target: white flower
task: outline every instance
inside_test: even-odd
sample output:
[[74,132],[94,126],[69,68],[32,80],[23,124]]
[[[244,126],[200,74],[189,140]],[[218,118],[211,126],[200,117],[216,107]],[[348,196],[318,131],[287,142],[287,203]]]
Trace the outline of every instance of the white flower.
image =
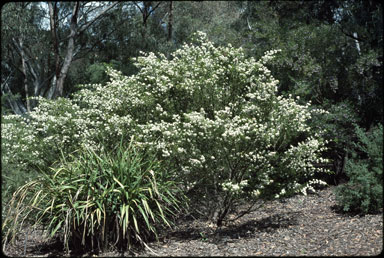
[[251,195],[255,198],[259,196],[261,192],[258,190],[253,190],[251,193]]
[[240,186],[243,187],[248,185],[248,180],[243,180],[240,182]]
[[162,156],[165,157],[165,158],[170,156],[170,152],[169,151],[164,149],[162,152]]

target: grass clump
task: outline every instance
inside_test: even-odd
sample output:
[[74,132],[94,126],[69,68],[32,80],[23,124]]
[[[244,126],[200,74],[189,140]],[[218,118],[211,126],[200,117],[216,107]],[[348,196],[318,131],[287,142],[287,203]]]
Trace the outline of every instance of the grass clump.
[[90,149],[82,148],[68,158],[62,157],[60,165],[36,179],[27,183],[19,188],[13,195],[9,205],[8,213],[3,224],[3,229],[7,229],[6,238],[11,240],[26,222],[33,221],[33,225],[43,225],[52,236],[60,232],[63,239],[66,251],[73,250],[105,250],[108,246],[117,247],[121,249],[130,249],[134,246],[146,246],[147,241],[157,237],[157,231],[160,226],[171,226],[172,219],[182,207],[185,200],[176,183],[169,178],[169,173],[162,166],[161,162],[154,157],[151,153],[137,147],[132,138],[127,145],[122,139],[117,147],[111,151],[97,151]]

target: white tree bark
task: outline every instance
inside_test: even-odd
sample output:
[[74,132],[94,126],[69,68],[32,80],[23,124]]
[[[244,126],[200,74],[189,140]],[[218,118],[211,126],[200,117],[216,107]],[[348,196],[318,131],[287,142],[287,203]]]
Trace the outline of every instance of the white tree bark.
[[361,54],[360,45],[357,39],[358,37],[358,36],[357,32],[354,32],[353,35],[355,37],[354,41],[355,39],[356,48],[358,52],[359,56]]
[[70,33],[68,37],[67,36],[68,42],[65,56],[62,66],[61,64],[60,72],[56,74],[56,82],[53,98],[55,98],[63,96],[64,90],[64,83],[74,56],[75,52],[75,41],[79,35],[95,22],[96,20],[100,18],[107,13],[110,9],[114,7],[118,2],[113,3],[103,10],[98,13],[94,18],[80,26],[78,24],[78,19],[80,4],[80,2],[76,2],[73,8],[72,15],[70,22]]
[[[22,70],[24,78],[23,83],[24,83],[24,87],[26,98],[27,111],[30,112],[31,110],[31,106],[29,96],[28,78],[27,77],[26,59],[26,57],[23,51],[21,53],[22,66]],[[21,48],[23,48],[23,42],[21,38],[19,43]]]
[[1,84],[1,89],[2,95],[6,95],[6,100],[10,106],[13,112],[18,115],[22,115],[26,113],[27,111],[24,105],[20,99],[21,98],[16,98],[13,94],[8,84],[9,77]]

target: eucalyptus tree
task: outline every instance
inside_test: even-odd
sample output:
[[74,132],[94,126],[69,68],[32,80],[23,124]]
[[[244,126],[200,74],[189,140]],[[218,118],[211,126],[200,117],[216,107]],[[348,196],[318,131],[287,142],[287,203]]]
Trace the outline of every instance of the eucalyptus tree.
[[[7,103],[15,113],[21,114],[31,109],[31,104],[28,99],[29,96],[45,94],[48,84],[50,61],[48,46],[44,42],[49,41],[49,36],[43,28],[44,10],[36,3],[17,2],[19,3],[8,3],[3,6],[1,14],[1,55],[2,59],[1,66],[1,78],[2,76],[1,87],[2,93]],[[23,103],[26,98],[26,104]],[[18,95],[16,93],[23,93]]]
[[[81,45],[76,44],[77,39],[94,23],[101,18],[112,8],[117,4],[117,2],[113,3],[103,4],[100,3],[76,2],[71,5],[72,10],[68,15],[64,14],[64,18],[67,18],[67,21],[63,20],[62,24],[60,24],[60,10],[57,3],[53,4],[49,1],[48,3],[50,18],[50,28],[52,35],[53,48],[55,53],[56,65],[55,73],[52,86],[54,98],[64,95],[64,82],[71,64],[74,58],[81,49]],[[57,29],[60,25],[69,27],[69,30],[63,39],[59,39],[57,36]],[[64,58],[60,59],[59,47],[60,41],[67,41],[67,44],[63,51]]]
[[[2,7],[2,79],[2,93],[8,96],[7,101],[13,112],[21,114],[32,109],[34,104],[29,100],[29,96],[43,96],[51,99],[64,96],[68,90],[63,89],[71,66],[76,59],[84,57],[84,53],[89,53],[92,43],[86,41],[89,29],[94,26],[112,10],[118,6],[119,2],[57,2],[39,3],[21,2],[19,3],[8,3]],[[22,99],[13,97],[16,93],[22,95]]]

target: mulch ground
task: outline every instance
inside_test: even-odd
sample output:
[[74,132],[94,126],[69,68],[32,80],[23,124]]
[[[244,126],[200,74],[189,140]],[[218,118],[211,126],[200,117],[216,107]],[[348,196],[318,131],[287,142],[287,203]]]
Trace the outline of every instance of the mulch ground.
[[[342,213],[335,208],[336,204],[333,192],[334,185],[314,194],[305,196],[299,195],[280,201],[276,200],[268,203],[258,210],[244,216],[236,221],[224,226],[217,228],[205,221],[186,219],[180,220],[175,228],[161,234],[160,241],[148,244],[153,251],[146,250],[133,254],[113,252],[108,252],[96,255],[101,257],[118,256],[213,256],[370,256],[379,255],[383,249],[383,213],[362,216]],[[37,233],[30,235],[26,242],[22,235],[16,245],[10,246],[3,252],[9,256],[68,256],[61,249],[60,243],[52,243]]]

